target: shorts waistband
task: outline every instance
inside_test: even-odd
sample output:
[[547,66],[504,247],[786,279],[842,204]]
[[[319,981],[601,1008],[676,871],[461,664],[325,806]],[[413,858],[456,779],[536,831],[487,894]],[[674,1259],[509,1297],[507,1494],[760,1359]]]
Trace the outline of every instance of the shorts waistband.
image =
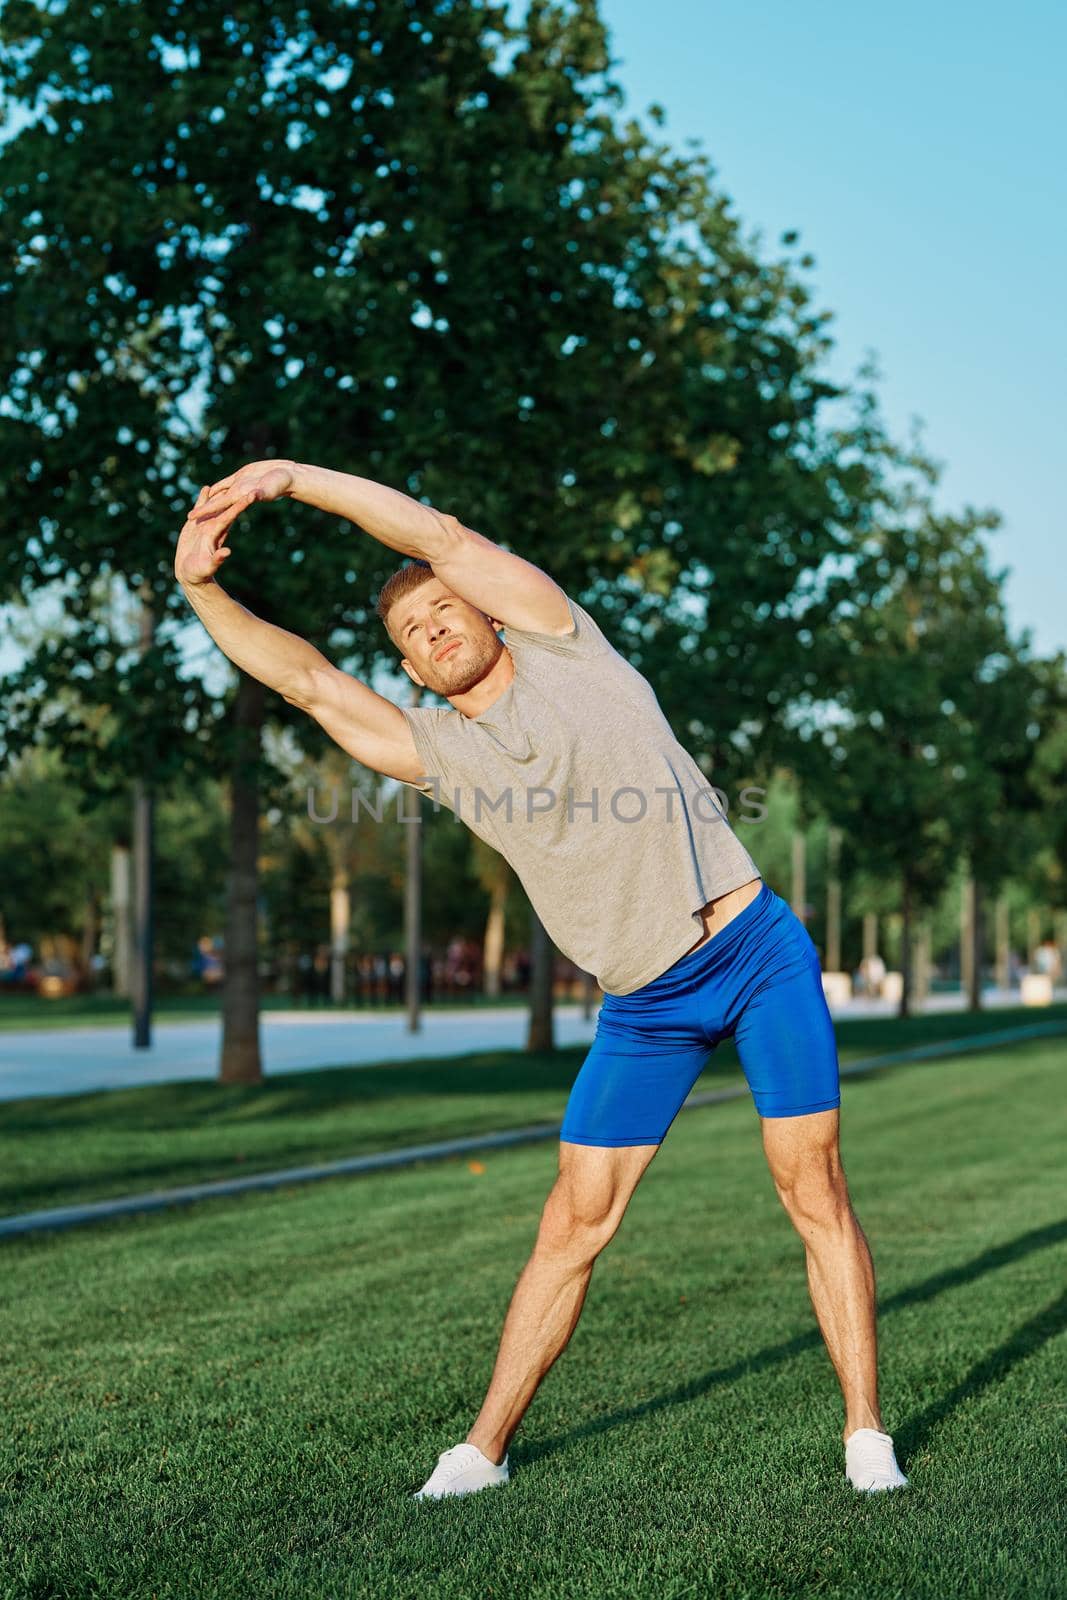
[[664,994],[689,983],[729,960],[738,943],[755,925],[763,922],[775,908],[785,904],[764,880],[757,896],[722,929],[703,943],[680,958],[661,974],[634,993],[634,997]]

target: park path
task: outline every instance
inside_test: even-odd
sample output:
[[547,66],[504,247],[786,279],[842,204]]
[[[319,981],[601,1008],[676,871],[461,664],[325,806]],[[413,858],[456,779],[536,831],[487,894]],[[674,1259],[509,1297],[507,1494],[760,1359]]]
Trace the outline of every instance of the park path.
[[[221,1037],[221,1020],[212,1018],[156,1024],[149,1050],[134,1049],[129,1025],[0,1031],[0,1102],[34,1096],[58,1096],[152,1084],[213,1079],[217,1076]],[[522,1048],[526,1040],[527,1016],[525,1006],[430,1009],[423,1014],[421,1031],[409,1033],[402,1013],[378,1014],[364,1010],[334,1012],[272,1011],[261,1016],[261,1047],[266,1074],[460,1055],[473,1051]],[[586,1021],[579,1003],[560,1003],[555,1008],[557,1045],[588,1045],[594,1037],[598,1006]],[[894,1008],[886,1003],[854,1000],[833,1011],[837,1018],[891,1016]],[[962,1010],[962,996],[950,993],[931,997],[927,1011]],[[984,1003],[992,1011],[1005,1004],[1018,1004],[1018,993],[987,990]]]
[[[150,1049],[134,1049],[129,1025],[0,1032],[0,1101],[40,1095],[57,1096],[152,1084],[217,1078],[221,1039],[220,1018],[156,1024]],[[484,1050],[520,1048],[526,1042],[527,1014],[525,1007],[482,1007],[425,1011],[420,1032],[409,1033],[403,1014],[377,1015],[364,1011],[313,1013],[296,1011],[263,1013],[259,1026],[265,1074],[402,1061],[420,1057],[446,1057]],[[596,1007],[590,1020],[583,1020],[581,1004],[556,1006],[556,1043],[562,1045],[590,1043],[595,1031]]]

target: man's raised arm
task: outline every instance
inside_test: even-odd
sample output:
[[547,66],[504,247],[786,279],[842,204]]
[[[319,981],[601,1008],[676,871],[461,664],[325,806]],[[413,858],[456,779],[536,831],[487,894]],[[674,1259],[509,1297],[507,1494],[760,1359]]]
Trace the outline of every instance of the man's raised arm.
[[207,488],[201,490],[196,506],[180,533],[175,556],[175,575],[186,597],[217,644],[237,667],[294,702],[305,698],[312,673],[331,664],[315,647],[301,637],[262,620],[226,593],[216,581],[216,574],[231,553],[225,542],[227,531],[241,509],[240,502],[208,521],[193,520],[206,507]]
[[205,508],[194,510],[193,518],[240,512],[254,502],[289,497],[350,520],[380,542],[402,554],[427,561],[450,590],[497,621],[511,627],[560,635],[574,631],[566,595],[557,583],[536,565],[487,539],[452,516],[425,505],[399,491],[355,475],[288,460],[252,462],[211,487]]
[[409,782],[424,775],[407,721],[399,708],[332,664],[321,652],[300,636],[260,619],[221,588],[215,575],[232,551],[225,544],[227,530],[250,499],[241,498],[225,511],[206,520],[194,520],[206,507],[207,491],[205,487],[179,538],[175,559],[175,574],[189,603],[220,648],[235,665],[314,717],[334,741],[364,764],[387,775]]
[[367,479],[314,465],[287,460],[272,460],[250,463],[211,487],[205,504],[198,503],[191,516],[208,519],[233,510],[234,516],[254,501],[267,501],[288,497],[355,522],[377,540],[404,555],[433,562],[445,556],[457,538],[458,523],[401,492]]

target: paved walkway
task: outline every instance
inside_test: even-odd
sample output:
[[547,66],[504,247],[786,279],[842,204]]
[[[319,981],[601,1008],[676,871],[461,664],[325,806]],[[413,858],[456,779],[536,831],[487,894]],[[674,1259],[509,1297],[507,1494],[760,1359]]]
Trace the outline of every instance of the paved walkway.
[[[213,1079],[217,1077],[222,1025],[217,1018],[155,1025],[151,1049],[135,1050],[128,1025],[0,1032],[0,1102],[29,1096],[74,1094],[155,1083]],[[527,1014],[524,1006],[427,1010],[418,1033],[408,1032],[403,1014],[382,1015],[364,1010],[319,1012],[271,1011],[261,1017],[261,1046],[265,1074],[435,1057],[445,1058],[480,1050],[522,1048],[526,1038]],[[578,1002],[556,1005],[556,1043],[561,1046],[590,1044],[595,1032],[597,1007],[587,1021]],[[834,1011],[837,1018],[892,1016],[896,1008],[886,1003],[856,1000]],[[932,996],[927,1011],[948,1012],[962,1010],[962,996],[952,993]],[[1018,1003],[1018,993],[989,990],[984,997],[989,1010]]]
[[[216,1019],[156,1024],[149,1050],[134,1049],[129,1025],[0,1032],[0,1101],[38,1095],[64,1095],[147,1084],[217,1078],[221,1040],[221,1021]],[[319,1013],[274,1011],[261,1015],[260,1034],[264,1071],[268,1074],[434,1057],[444,1058],[480,1050],[521,1048],[526,1040],[527,1014],[524,1007],[478,1008],[425,1012],[419,1032],[408,1032],[404,1015],[374,1015],[365,1011]],[[562,1045],[590,1043],[595,1031],[596,1008],[590,1021],[583,1020],[581,1004],[556,1006],[556,1043]]]

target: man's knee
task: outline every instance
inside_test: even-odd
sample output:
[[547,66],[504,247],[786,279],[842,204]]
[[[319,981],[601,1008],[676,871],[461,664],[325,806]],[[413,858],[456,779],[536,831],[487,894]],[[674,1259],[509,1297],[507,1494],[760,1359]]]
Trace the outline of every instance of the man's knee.
[[839,1165],[821,1170],[810,1170],[785,1178],[775,1178],[775,1186],[781,1202],[798,1232],[805,1237],[809,1233],[851,1225],[852,1209],[843,1172]]
[[575,1258],[580,1261],[594,1259],[609,1242],[618,1225],[613,1208],[575,1195],[573,1191],[557,1182],[546,1201],[542,1214],[537,1244],[540,1250]]
[[764,1142],[772,1178],[781,1202],[800,1233],[843,1226],[851,1220],[851,1204],[836,1135],[836,1127],[816,1128],[813,1118],[782,1119],[782,1125],[776,1127],[769,1118],[764,1124]]
[[570,1146],[568,1154],[561,1157],[560,1173],[545,1203],[538,1238],[538,1248],[574,1257],[582,1261],[594,1259],[611,1240],[618,1228],[637,1183],[654,1152],[643,1147],[609,1152],[596,1147],[584,1147],[582,1154],[576,1154]]

